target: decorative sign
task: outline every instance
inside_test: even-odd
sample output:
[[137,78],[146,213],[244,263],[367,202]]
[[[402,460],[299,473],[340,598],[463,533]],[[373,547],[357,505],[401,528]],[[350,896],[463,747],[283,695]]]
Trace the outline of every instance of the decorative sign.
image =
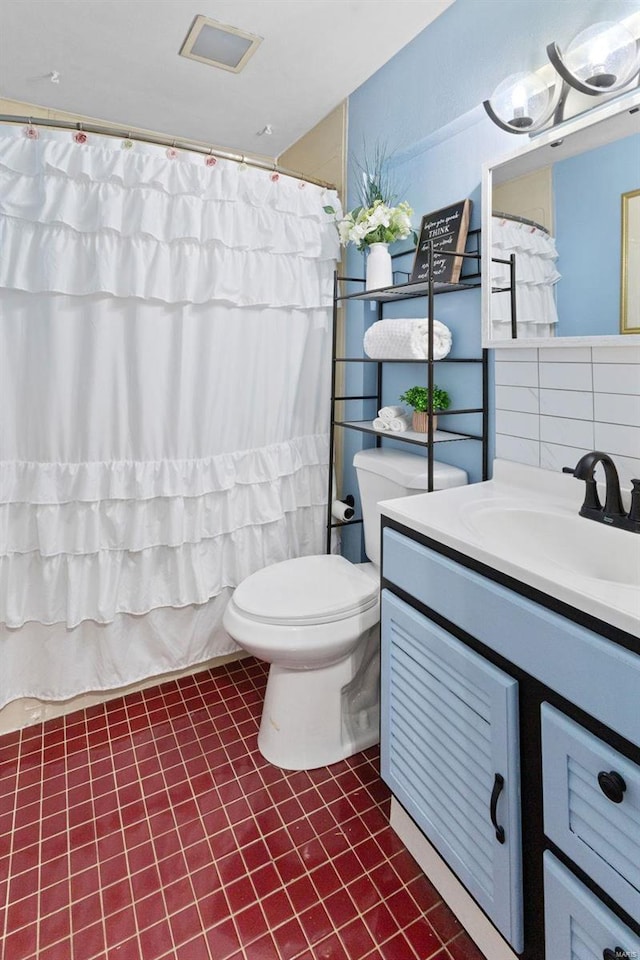
[[428,256],[429,242],[433,241],[434,247],[433,270],[433,282],[458,283],[463,261],[462,257],[447,255],[464,252],[471,213],[472,200],[467,199],[460,202],[425,215],[422,219],[418,243],[410,282],[414,283],[428,280]]

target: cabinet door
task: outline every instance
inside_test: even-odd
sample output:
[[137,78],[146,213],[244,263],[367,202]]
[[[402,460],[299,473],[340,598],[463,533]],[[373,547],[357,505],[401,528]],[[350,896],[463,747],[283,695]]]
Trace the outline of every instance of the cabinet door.
[[517,953],[523,950],[519,772],[518,683],[385,589],[382,595],[382,721],[381,754],[382,774],[394,794]]
[[629,960],[640,957],[640,939],[589,890],[585,887],[547,851],[544,856],[545,943],[547,960]]

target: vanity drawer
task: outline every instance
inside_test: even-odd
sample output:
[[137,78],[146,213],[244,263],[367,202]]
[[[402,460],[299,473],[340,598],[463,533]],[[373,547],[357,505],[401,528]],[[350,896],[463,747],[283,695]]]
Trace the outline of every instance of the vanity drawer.
[[630,915],[640,917],[640,767],[546,703],[541,706],[542,724],[543,792],[545,834],[553,841]]
[[593,894],[547,851],[544,855],[545,943],[547,960],[613,960],[618,957],[640,958],[640,939]]
[[[640,745],[640,711],[638,707],[638,691],[640,687],[640,656],[593,632],[386,526],[383,532],[383,577],[570,701],[635,744]],[[576,664],[589,664],[589,669],[576,669]],[[616,696],[602,695],[606,690],[615,690]]]

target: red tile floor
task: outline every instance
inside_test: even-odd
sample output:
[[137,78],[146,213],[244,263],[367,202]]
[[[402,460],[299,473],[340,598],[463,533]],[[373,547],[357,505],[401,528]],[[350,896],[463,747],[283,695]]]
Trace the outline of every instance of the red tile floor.
[[375,960],[482,960],[481,956],[388,825],[389,792],[379,777],[376,748],[332,766],[309,772],[285,772],[267,763],[257,751],[256,740],[267,667],[253,660],[244,660],[143,691],[0,738],[0,957],[4,960],[112,960]]

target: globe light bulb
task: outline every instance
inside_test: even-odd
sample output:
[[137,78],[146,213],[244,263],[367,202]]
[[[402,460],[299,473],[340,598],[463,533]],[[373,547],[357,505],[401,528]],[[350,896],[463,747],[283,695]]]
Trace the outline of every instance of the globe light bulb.
[[591,25],[575,37],[561,56],[562,65],[570,76],[565,77],[569,83],[576,81],[595,94],[608,92],[625,86],[638,71],[638,46],[634,37],[627,28],[617,23],[605,21]]
[[534,127],[544,120],[548,111],[551,97],[549,89],[538,75],[530,73],[517,73],[505,79],[496,89],[490,98],[489,102],[494,112],[504,124],[515,131],[522,131]]

